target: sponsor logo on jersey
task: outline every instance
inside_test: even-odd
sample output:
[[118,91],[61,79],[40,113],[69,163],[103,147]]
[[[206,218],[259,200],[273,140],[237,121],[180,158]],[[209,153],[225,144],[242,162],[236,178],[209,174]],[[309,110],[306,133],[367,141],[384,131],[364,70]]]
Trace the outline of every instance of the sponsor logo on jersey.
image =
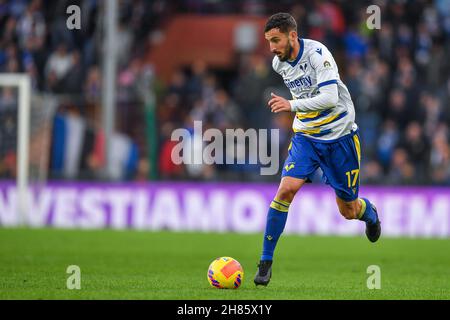
[[305,76],[307,77],[301,77],[295,80],[291,81],[288,79],[284,79],[284,81],[286,85],[289,89],[293,89],[297,87],[306,88],[307,88],[311,87],[312,83],[312,80],[310,76]]

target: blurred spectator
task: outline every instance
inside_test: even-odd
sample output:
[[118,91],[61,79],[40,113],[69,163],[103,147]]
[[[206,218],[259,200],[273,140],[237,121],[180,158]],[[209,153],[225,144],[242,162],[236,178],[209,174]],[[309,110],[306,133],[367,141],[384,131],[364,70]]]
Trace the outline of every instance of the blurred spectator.
[[394,149],[399,139],[399,134],[396,123],[388,118],[384,123],[381,135],[379,136],[378,143],[378,158],[382,166],[387,170],[391,162],[392,157]]
[[428,171],[429,166],[430,148],[429,143],[426,137],[423,132],[422,128],[418,122],[412,122],[407,126],[405,134],[402,140],[399,144],[408,154],[411,161],[415,168],[417,182],[422,183],[426,182],[425,178]]
[[430,161],[431,165],[431,180],[433,184],[448,184],[450,181],[450,150],[448,138],[448,125],[442,125],[437,128],[435,137],[433,137]]
[[59,44],[56,51],[50,55],[46,67],[46,73],[49,78],[53,76],[58,81],[65,77],[69,71],[73,64],[73,60],[71,54],[69,53],[65,44]]
[[404,130],[406,126],[412,119],[412,110],[408,110],[406,102],[406,96],[403,90],[399,89],[394,89],[391,93],[389,99],[389,108],[388,110],[389,116],[396,124],[400,130]]
[[84,70],[83,65],[81,60],[81,56],[79,51],[74,51],[71,56],[72,62],[69,70],[65,76],[63,80],[64,84],[64,92],[71,94],[80,94],[82,91],[82,87],[84,79]]
[[363,162],[362,169],[360,174],[361,178],[361,182],[365,184],[382,184],[386,183],[383,178],[383,170],[379,163],[376,161],[372,160],[367,163]]
[[84,93],[86,97],[87,100],[93,103],[98,102],[100,101],[101,87],[101,76],[99,68],[96,66],[92,66],[88,71],[86,81],[84,85]]
[[227,128],[232,128],[238,126],[241,122],[242,117],[241,112],[235,103],[231,99],[228,94],[224,89],[220,89],[215,92],[214,103],[211,107],[210,115],[214,127],[223,130]]
[[[158,163],[160,175],[162,180],[167,180],[180,179],[184,171],[182,165],[177,165],[172,159],[172,151],[179,142],[177,141],[171,141],[170,138],[171,134],[175,128],[174,126],[167,122],[162,128],[162,137],[161,150]],[[178,157],[176,161],[179,161]]]
[[393,153],[391,162],[390,167],[386,181],[389,184],[399,185],[408,184],[418,184],[415,173],[414,168],[411,162],[405,149],[401,148],[396,148]]

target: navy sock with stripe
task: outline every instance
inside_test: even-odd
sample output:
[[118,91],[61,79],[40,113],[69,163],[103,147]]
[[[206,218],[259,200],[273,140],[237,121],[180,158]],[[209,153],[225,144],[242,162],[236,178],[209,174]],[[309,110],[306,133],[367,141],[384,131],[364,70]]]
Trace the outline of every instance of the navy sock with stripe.
[[261,257],[261,260],[272,260],[275,248],[277,244],[278,240],[282,233],[284,229],[287,219],[288,211],[290,204],[288,202],[276,199],[274,199],[271,204],[267,217],[267,221],[266,228],[264,236],[263,249]]
[[360,214],[359,213],[358,219],[362,221],[367,222],[370,224],[375,224],[376,222],[376,215],[369,200],[365,198],[360,198],[359,201],[361,202],[362,206]]

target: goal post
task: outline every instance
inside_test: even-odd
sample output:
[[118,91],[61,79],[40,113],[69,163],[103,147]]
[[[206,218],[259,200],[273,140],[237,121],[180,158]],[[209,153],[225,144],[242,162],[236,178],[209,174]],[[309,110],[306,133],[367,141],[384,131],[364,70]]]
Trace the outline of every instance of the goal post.
[[28,205],[29,171],[29,157],[30,123],[31,88],[31,80],[28,74],[0,73],[0,87],[16,87],[18,90],[18,106],[17,147],[17,176],[16,180],[17,186],[17,201],[16,205],[19,225],[25,225]]

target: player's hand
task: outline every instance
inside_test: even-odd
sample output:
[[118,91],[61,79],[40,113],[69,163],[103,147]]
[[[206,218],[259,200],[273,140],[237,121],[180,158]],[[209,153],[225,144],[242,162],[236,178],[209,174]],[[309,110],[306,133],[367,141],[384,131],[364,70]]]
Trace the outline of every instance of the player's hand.
[[274,113],[283,112],[288,112],[292,111],[291,106],[288,100],[287,100],[282,97],[278,96],[273,93],[271,93],[271,99],[268,103],[269,107],[270,107],[272,112]]

